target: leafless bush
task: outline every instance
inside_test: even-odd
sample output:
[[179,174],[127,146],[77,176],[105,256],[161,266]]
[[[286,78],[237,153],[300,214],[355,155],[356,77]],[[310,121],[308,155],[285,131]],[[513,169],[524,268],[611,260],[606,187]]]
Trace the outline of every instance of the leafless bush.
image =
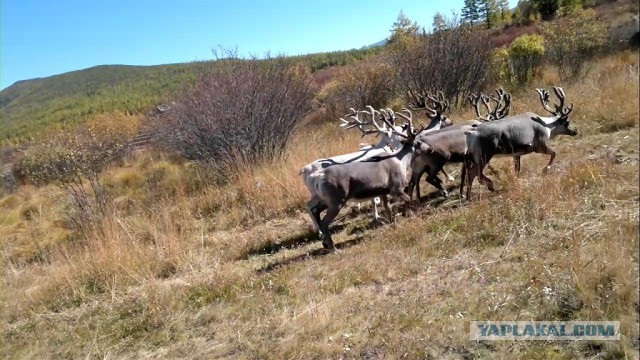
[[389,53],[389,61],[396,71],[396,80],[399,93],[406,101],[410,100],[409,93],[421,93],[440,90],[444,93],[445,97],[459,104],[472,92],[482,90],[494,70],[492,60],[492,46],[488,33],[471,25],[461,24],[456,18],[447,21],[447,30],[416,36],[408,36],[393,44]]
[[100,115],[89,121],[87,125],[72,132],[60,132],[28,148],[14,166],[16,177],[25,179],[39,186],[53,183],[59,186],[71,199],[71,206],[66,209],[66,215],[75,228],[87,236],[90,232],[98,230],[99,221],[108,214],[110,199],[103,185],[101,174],[112,163],[123,158],[128,141],[137,130],[136,120],[122,113]]
[[216,61],[210,70],[202,74],[194,87],[181,95],[167,118],[155,126],[155,140],[166,149],[180,152],[185,158],[207,164],[220,179],[226,179],[241,169],[261,162],[274,160],[282,155],[293,132],[310,109],[314,94],[308,67],[287,60],[284,56],[272,57],[268,56],[264,59],[241,60],[234,56]]
[[600,19],[593,9],[579,10],[564,18],[545,24],[542,28],[542,33],[545,39],[545,45],[548,57],[552,64],[557,65],[561,81],[568,82],[578,80],[583,73],[586,63],[601,53],[607,47],[607,23]]
[[363,108],[368,105],[378,108],[385,106],[394,94],[394,85],[392,69],[388,64],[377,61],[365,61],[361,63],[341,69],[339,73],[335,76],[336,80],[328,84],[323,90],[319,96],[320,101],[324,107],[325,112],[325,116],[332,119],[343,114],[349,107],[358,108]]

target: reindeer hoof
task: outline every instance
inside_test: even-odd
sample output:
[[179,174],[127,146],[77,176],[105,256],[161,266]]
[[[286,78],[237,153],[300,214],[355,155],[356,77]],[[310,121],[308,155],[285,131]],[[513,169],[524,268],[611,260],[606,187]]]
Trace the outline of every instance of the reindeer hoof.
[[448,181],[452,182],[456,180],[455,179],[453,176],[449,176],[448,179]]
[[550,169],[550,166],[548,166],[542,169],[542,174],[545,175],[547,174]]
[[333,241],[329,239],[325,239],[322,243],[324,249],[329,250],[335,250],[335,247]]

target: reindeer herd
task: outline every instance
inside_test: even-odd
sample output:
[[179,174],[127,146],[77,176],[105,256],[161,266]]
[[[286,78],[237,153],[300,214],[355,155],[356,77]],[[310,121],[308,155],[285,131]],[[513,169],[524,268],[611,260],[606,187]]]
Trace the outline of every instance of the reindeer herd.
[[[391,222],[395,217],[389,205],[389,196],[411,203],[415,191],[417,202],[420,202],[420,178],[426,173],[426,181],[437,189],[443,197],[448,195],[437,173],[441,173],[450,181],[454,180],[444,169],[445,164],[461,163],[460,199],[466,186],[466,199],[471,200],[471,190],[475,177],[491,191],[495,189],[492,181],[482,172],[493,157],[513,157],[516,174],[520,173],[520,157],[532,152],[551,155],[543,173],[550,169],[555,157],[555,151],[549,146],[549,139],[559,135],[576,136],[577,130],[568,119],[574,105],[565,106],[565,92],[559,87],[553,87],[554,92],[560,103],[549,106],[549,93],[543,89],[536,89],[543,107],[551,116],[542,117],[531,111],[509,117],[511,95],[500,89],[496,89],[496,95],[472,94],[468,99],[475,110],[477,119],[455,122],[444,115],[449,105],[442,92],[435,94],[411,94],[410,109],[405,108],[399,113],[388,108],[376,110],[369,105],[363,110],[350,109],[351,113],[340,119],[342,127],[346,129],[358,128],[362,136],[377,135],[381,138],[377,145],[361,144],[360,151],[316,160],[306,165],[299,171],[311,196],[306,206],[315,228],[323,238],[322,244],[325,249],[334,250],[334,244],[328,227],[348,201],[356,202],[373,201],[373,221],[380,221],[378,206],[381,202]],[[417,111],[425,111],[430,124],[414,128],[413,114]],[[481,103],[486,109],[486,115],[481,114]],[[400,119],[405,121],[404,125],[397,124]]]

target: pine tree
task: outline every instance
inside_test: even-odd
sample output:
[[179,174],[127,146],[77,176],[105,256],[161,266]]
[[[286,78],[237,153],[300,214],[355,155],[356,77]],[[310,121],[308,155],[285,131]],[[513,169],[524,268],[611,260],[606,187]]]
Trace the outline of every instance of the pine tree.
[[473,24],[480,20],[480,11],[477,0],[465,0],[464,3],[465,4],[462,10],[462,18],[464,22]]
[[437,32],[439,31],[446,30],[447,26],[446,25],[446,20],[444,16],[439,12],[438,12],[434,15],[433,20],[433,25],[432,23],[433,31],[433,32]]
[[490,29],[496,26],[498,21],[499,15],[499,10],[497,0],[477,0],[477,5],[479,9],[480,19],[481,20],[486,23],[487,28]]

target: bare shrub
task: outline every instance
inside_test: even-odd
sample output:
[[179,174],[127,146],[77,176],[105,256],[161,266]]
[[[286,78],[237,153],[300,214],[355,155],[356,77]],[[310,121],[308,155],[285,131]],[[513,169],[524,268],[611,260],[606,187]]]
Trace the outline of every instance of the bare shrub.
[[125,154],[128,141],[137,130],[137,122],[134,118],[120,113],[100,115],[89,121],[86,125],[71,132],[60,132],[27,149],[15,167],[16,175],[40,186],[53,183],[59,186],[71,198],[71,208],[67,209],[67,215],[72,224],[85,235],[94,230],[98,220],[107,215],[109,206],[109,198],[102,183],[101,174],[114,161],[122,159]]
[[242,169],[279,158],[283,153],[292,134],[303,118],[311,109],[311,102],[314,95],[308,68],[298,63],[294,63],[282,56],[272,57],[267,55],[265,59],[242,60],[234,56],[216,61],[211,69],[201,75],[195,85],[180,96],[169,117],[155,125],[155,139],[164,149],[177,151],[187,158],[207,165],[220,180],[225,179]]
[[467,24],[461,24],[456,17],[447,21],[447,30],[434,33],[415,36],[406,36],[392,44],[389,54],[389,60],[395,70],[399,94],[407,101],[411,100],[407,93],[434,91],[441,90],[448,99],[452,99],[457,104],[461,104],[469,93],[483,90],[492,70],[492,45],[490,40],[489,33]]
[[372,61],[362,63],[344,68],[335,76],[336,80],[328,84],[319,95],[319,99],[325,110],[325,115],[330,118],[334,118],[343,114],[349,107],[358,108],[363,108],[368,105],[374,106],[376,108],[385,107],[394,94],[393,76],[391,67],[387,64],[379,61]]
[[590,9],[578,11],[562,19],[547,23],[542,28],[542,32],[545,39],[545,45],[548,57],[558,68],[561,81],[576,81],[582,74],[586,63],[604,50],[607,44],[607,24],[599,19],[595,11]]

